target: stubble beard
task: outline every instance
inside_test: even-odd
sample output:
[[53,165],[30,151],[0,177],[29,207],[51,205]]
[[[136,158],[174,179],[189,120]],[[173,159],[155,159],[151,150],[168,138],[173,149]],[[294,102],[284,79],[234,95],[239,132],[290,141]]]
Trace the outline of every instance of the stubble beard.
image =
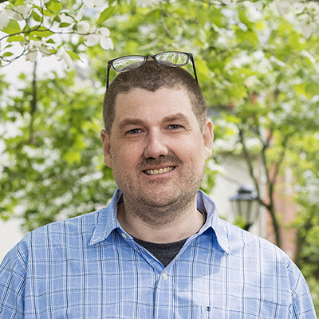
[[[199,188],[205,172],[205,160],[201,167],[197,164],[190,167],[197,167],[197,171],[195,173],[193,169],[188,169],[180,178],[180,184],[171,184],[160,194],[154,194],[153,189],[155,188],[146,189],[142,189],[140,185],[136,185],[131,176],[123,177],[119,179],[123,182],[118,185],[123,194],[123,196],[125,211],[130,212],[130,214],[148,224],[157,225],[163,225],[168,223],[193,206],[196,201],[196,195]],[[180,169],[182,167],[181,161],[172,155],[169,161],[165,158],[165,166],[167,162],[175,163],[178,162]],[[153,165],[158,165],[162,164],[160,160],[153,160]],[[156,189],[156,183],[159,187],[161,186],[160,182],[154,181],[153,185]],[[138,166],[143,166],[143,164]]]

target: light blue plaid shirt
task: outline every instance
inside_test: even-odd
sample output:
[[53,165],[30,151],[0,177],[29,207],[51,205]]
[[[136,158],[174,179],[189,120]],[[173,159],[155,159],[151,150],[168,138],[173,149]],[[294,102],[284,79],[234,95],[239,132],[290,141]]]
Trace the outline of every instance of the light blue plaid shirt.
[[316,317],[308,287],[301,273],[287,255],[270,243],[219,219],[213,202],[205,193],[199,192],[197,197],[198,209],[207,213],[206,223],[198,233],[190,237],[173,261],[165,269],[155,257],[137,243],[121,227],[116,219],[117,205],[122,193],[117,190],[109,206],[96,212],[68,220],[60,221],[40,228],[30,233],[7,254],[0,267],[0,319],[21,318],[35,319],[50,318],[58,319],[73,318],[100,319],[105,318],[130,319],[134,318],[143,319],[158,318],[162,319],[213,318],[219,319],[288,318],[300,318],[315,319]]

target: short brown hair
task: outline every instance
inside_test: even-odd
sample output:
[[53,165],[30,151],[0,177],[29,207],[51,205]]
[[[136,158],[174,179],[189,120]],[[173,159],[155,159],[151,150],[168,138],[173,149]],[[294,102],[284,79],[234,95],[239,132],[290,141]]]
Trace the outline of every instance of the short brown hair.
[[111,83],[104,96],[103,111],[103,118],[106,131],[109,136],[111,135],[111,130],[115,115],[115,106],[117,94],[126,93],[135,88],[139,88],[154,92],[162,87],[178,89],[185,89],[189,96],[192,106],[193,111],[202,130],[207,116],[207,107],[200,87],[192,75],[182,68],[180,67],[175,67],[165,66],[150,60],[140,67],[127,72],[119,73]]

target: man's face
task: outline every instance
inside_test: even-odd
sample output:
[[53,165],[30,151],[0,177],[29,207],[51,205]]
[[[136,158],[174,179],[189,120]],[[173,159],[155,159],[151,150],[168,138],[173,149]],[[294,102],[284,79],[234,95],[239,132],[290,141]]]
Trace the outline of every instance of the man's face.
[[202,131],[195,116],[187,93],[183,90],[162,88],[154,92],[137,88],[125,93],[119,94],[116,99],[116,110],[110,138],[103,129],[101,133],[104,152],[104,160],[107,165],[112,168],[115,180],[123,194],[125,199],[137,204],[157,208],[175,204],[180,201],[184,202],[194,200],[204,173],[205,160],[211,156],[213,137],[211,120],[207,120]]

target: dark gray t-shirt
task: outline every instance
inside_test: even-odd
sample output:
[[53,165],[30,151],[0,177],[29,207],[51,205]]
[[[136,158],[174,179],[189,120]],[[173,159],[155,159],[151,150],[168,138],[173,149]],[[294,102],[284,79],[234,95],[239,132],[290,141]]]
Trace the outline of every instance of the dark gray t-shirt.
[[163,265],[165,267],[173,260],[183,246],[187,239],[187,238],[177,242],[161,244],[148,242],[135,238],[134,239],[138,244],[142,246],[155,256]]
[[[173,260],[183,246],[187,240],[187,238],[180,241],[169,243],[161,244],[144,241],[133,237],[136,242],[140,245],[146,249],[156,257],[163,265],[165,267]],[[200,211],[204,216],[205,220],[204,224],[206,221],[206,213],[204,213]]]

